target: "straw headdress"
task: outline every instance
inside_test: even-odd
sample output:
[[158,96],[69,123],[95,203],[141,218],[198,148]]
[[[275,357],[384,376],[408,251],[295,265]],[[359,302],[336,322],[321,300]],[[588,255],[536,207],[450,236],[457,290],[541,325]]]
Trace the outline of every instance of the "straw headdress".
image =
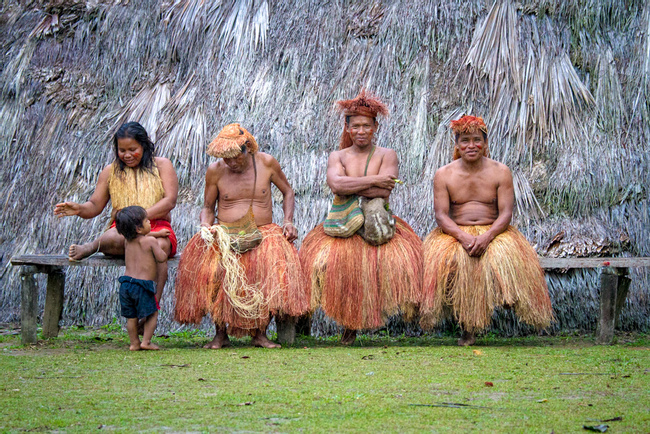
[[[355,116],[360,115],[375,118],[379,115],[384,116],[388,116],[389,112],[387,106],[378,98],[370,94],[363,88],[358,95],[354,99],[348,100],[342,100],[337,102],[338,108],[342,111],[345,116]],[[344,126],[339,149],[344,149],[352,146],[352,141],[349,134]]]
[[238,156],[242,151],[241,147],[245,145],[249,153],[254,153],[258,151],[258,145],[255,139],[247,130],[243,128],[237,123],[232,123],[224,127],[213,141],[208,145],[207,154],[219,158],[233,158]]

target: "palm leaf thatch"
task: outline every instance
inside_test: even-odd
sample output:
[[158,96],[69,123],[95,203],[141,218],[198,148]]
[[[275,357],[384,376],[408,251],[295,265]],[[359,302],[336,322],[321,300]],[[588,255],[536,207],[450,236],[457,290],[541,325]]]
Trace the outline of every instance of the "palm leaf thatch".
[[[380,124],[378,143],[395,149],[400,159],[400,176],[407,184],[398,186],[391,197],[391,207],[423,237],[435,227],[431,181],[435,170],[450,161],[453,144],[448,122],[466,113],[483,116],[488,124],[491,155],[513,169],[517,202],[516,223],[541,254],[554,255],[650,255],[650,156],[645,150],[650,137],[650,7],[644,0],[508,1],[391,0],[346,2],[243,0],[143,0],[136,2],[65,0],[0,3],[0,181],[4,195],[1,209],[0,250],[4,271],[0,276],[0,321],[15,321],[19,316],[18,278],[7,262],[12,255],[36,252],[65,252],[70,243],[90,240],[105,228],[110,209],[94,220],[55,219],[52,205],[63,200],[84,201],[92,194],[100,169],[113,160],[110,137],[122,121],[139,120],[156,140],[158,154],[171,159],[180,177],[179,202],[172,215],[181,248],[196,231],[206,165],[212,160],[203,153],[206,145],[225,123],[240,122],[255,136],[262,150],[278,158],[297,194],[295,220],[301,236],[324,219],[332,197],[324,179],[328,154],[337,147],[342,120],[332,108],[336,100],[352,97],[364,86],[387,102],[392,115]],[[68,271],[64,323],[103,324],[118,315],[115,279],[119,271],[76,268]],[[594,329],[598,276],[595,271],[547,274],[557,321],[552,330]],[[646,271],[632,270],[634,281],[621,323],[625,329],[650,330],[650,277]],[[531,332],[505,311],[493,316],[494,330],[507,335]],[[162,330],[179,327],[172,320],[173,274],[166,290],[160,322]],[[337,330],[331,323],[317,315],[315,328],[325,334]],[[417,327],[393,320],[391,330],[419,333]],[[274,219],[281,222],[281,194],[275,191]]]

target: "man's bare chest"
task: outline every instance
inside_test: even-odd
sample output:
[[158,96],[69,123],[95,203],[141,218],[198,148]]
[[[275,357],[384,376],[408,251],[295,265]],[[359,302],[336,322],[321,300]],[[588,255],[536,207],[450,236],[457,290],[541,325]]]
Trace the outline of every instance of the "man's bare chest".
[[217,184],[219,195],[218,199],[221,201],[244,201],[253,199],[257,201],[269,198],[271,194],[270,179],[268,176],[258,174],[257,180],[252,176],[243,175],[239,176],[235,175],[224,176],[220,178]]
[[447,188],[452,203],[465,203],[471,201],[475,201],[487,203],[491,203],[497,199],[497,193],[499,185],[496,178],[484,175],[471,176],[460,174],[451,177],[448,181]]
[[369,162],[367,156],[353,156],[349,155],[341,159],[341,162],[344,168],[346,176],[357,177],[361,177],[367,175],[377,175],[381,167],[381,156],[373,155]]

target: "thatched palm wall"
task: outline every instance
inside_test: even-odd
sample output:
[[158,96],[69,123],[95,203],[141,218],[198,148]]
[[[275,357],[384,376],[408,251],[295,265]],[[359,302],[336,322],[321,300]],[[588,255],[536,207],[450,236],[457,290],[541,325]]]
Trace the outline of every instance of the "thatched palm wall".
[[[156,140],[159,154],[173,160],[181,183],[180,201],[172,217],[182,247],[196,229],[207,163],[203,148],[224,124],[239,120],[257,137],[263,151],[276,155],[297,193],[296,223],[302,236],[325,217],[331,196],[324,179],[327,154],[336,148],[342,124],[332,107],[337,99],[352,97],[363,85],[386,100],[392,116],[380,125],[379,143],[396,149],[405,186],[398,186],[390,204],[422,237],[434,227],[431,181],[434,170],[451,159],[449,120],[464,112],[482,115],[489,124],[492,156],[513,168],[517,199],[517,223],[541,254],[590,256],[607,254],[650,255],[649,155],[650,87],[650,7],[640,0],[514,1],[353,1],[191,0],[75,0],[25,1],[3,1],[0,13],[0,170],[2,194],[0,321],[19,319],[19,278],[8,262],[12,254],[65,251],[70,243],[90,240],[105,228],[108,213],[91,221],[53,218],[53,204],[63,200],[85,201],[92,192],[100,169],[113,159],[109,139],[118,125],[127,120],[139,120]],[[116,271],[74,269],[68,272],[64,322],[102,325],[118,315]],[[596,328],[598,275],[596,270],[547,275],[558,319],[556,330]],[[622,323],[624,329],[650,329],[650,276],[637,269]],[[496,315],[496,328],[506,333],[526,332],[505,313]],[[161,323],[165,329],[176,327],[170,319],[173,286],[168,286]],[[275,218],[281,220],[279,204]]]

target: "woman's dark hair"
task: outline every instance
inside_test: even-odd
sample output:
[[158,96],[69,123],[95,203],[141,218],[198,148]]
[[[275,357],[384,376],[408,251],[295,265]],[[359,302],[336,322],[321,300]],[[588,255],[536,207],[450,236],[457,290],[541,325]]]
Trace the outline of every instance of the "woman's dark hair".
[[152,171],[154,164],[155,145],[150,139],[147,132],[143,126],[136,122],[129,122],[121,125],[115,134],[113,138],[115,158],[118,164],[120,170],[124,171],[125,163],[121,161],[118,155],[118,139],[131,138],[137,141],[143,147],[143,154],[140,163],[141,167],[148,171]]
[[137,236],[137,230],[143,227],[143,222],[147,217],[147,213],[145,209],[139,206],[128,206],[118,211],[115,217],[116,228],[118,233],[128,240],[134,240]]

